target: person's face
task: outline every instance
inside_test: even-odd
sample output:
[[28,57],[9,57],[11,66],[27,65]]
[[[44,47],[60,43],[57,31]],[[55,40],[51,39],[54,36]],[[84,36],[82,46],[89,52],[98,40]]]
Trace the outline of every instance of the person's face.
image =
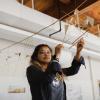
[[44,63],[48,64],[51,60],[51,52],[49,48],[45,46],[43,47],[41,47],[38,53],[38,57],[37,55],[39,61],[42,63]]

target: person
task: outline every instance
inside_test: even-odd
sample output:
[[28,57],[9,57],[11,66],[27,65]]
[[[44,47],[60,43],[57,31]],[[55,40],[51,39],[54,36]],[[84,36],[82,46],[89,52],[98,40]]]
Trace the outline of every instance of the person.
[[77,49],[76,54],[72,62],[72,63],[71,67],[67,68],[61,68],[61,65],[59,63],[59,59],[63,46],[62,44],[58,44],[55,48],[55,54],[52,58],[52,52],[51,48],[47,45],[45,44],[41,44],[37,46],[36,47],[31,57],[30,63],[31,63],[29,67],[27,68],[26,73],[28,81],[30,86],[30,90],[32,95],[32,100],[66,100],[66,85],[64,81],[64,75],[67,76],[69,76],[77,74],[84,59],[80,54],[84,46],[84,41],[82,38],[77,44]]

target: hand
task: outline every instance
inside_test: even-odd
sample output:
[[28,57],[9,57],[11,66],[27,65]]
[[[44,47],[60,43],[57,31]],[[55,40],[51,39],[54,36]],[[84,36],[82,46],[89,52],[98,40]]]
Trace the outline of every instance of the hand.
[[84,39],[83,38],[81,39],[80,40],[77,44],[77,49],[75,58],[77,58],[75,59],[79,61],[80,59],[80,52],[81,52],[83,48],[85,43],[84,44]]
[[59,58],[61,53],[61,51],[64,47],[63,44],[58,44],[55,48],[55,54],[57,58]]
[[77,53],[80,53],[82,50],[84,46],[84,39],[83,38],[81,39],[80,40],[77,44]]

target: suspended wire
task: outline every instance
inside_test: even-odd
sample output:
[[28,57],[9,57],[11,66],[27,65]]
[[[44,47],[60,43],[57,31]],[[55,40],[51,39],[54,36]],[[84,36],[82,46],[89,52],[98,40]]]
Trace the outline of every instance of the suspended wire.
[[[32,37],[33,35],[34,37],[34,34],[38,34],[42,31],[49,27],[48,25],[47,27],[45,27],[40,30],[32,35],[27,37],[24,39],[20,41],[14,43],[0,50],[1,53],[2,51],[9,48],[22,42]],[[51,26],[51,25],[50,24],[50,26]]]
[[86,34],[88,30],[87,30],[77,38],[72,44],[69,48],[70,49],[77,43],[78,43],[79,40]]
[[[38,34],[42,31],[48,28],[58,22],[62,20],[75,11],[76,10],[73,10],[71,11],[60,18],[56,20],[56,21],[49,25],[41,29],[37,32],[36,31],[33,35],[29,36],[22,40],[14,43],[0,50],[0,52],[1,52],[7,49],[20,43],[30,38],[36,34]],[[78,7],[75,8],[77,9],[81,7],[81,6],[87,2],[87,0],[83,1]],[[76,42],[78,40],[76,39],[74,42]],[[82,36],[83,36],[83,35],[82,34]],[[81,38],[81,37],[80,36],[80,38]]]
[[[72,12],[69,12],[68,15],[76,10],[77,8],[78,10],[80,6],[81,7],[84,3],[86,3],[87,0],[86,0],[83,2],[77,7],[76,6],[76,0],[75,1],[75,7],[76,9],[74,10],[72,10]],[[79,39],[88,31],[84,32],[80,37],[79,35],[80,38],[76,39],[74,42],[74,44],[73,42],[71,47],[69,47],[69,49],[75,45],[78,41],[76,40],[81,40]],[[62,42],[62,44],[63,44],[66,37],[66,31]],[[80,30],[80,25],[78,23],[78,27]],[[79,20],[78,16],[77,19],[78,20]],[[68,26],[69,28],[70,23]],[[75,37],[77,35],[76,33]],[[65,16],[67,15],[66,13]],[[64,13],[65,13],[65,12],[64,11]],[[76,14],[76,16],[77,16],[77,15]],[[74,37],[74,36],[73,35],[73,37]],[[68,40],[69,40],[69,39],[68,38]],[[67,40],[67,42],[68,42],[68,41]],[[76,41],[77,41],[77,42],[76,43]]]
[[[83,35],[85,35],[86,32],[88,31],[86,30],[86,32],[84,32],[83,34],[79,36],[78,39],[75,39],[75,41],[72,43],[72,46],[69,47],[69,49],[72,47],[78,42],[78,40],[80,40]],[[79,14],[79,12],[76,12],[76,15],[75,16],[77,17],[77,20],[76,21],[78,21],[78,28],[80,31],[81,33],[80,24],[79,24],[79,17],[78,14]],[[84,1],[84,2],[82,2],[82,4],[79,5],[79,6],[73,11],[78,10],[79,7],[81,7],[87,0]],[[70,39],[67,39],[66,42],[68,42]],[[75,0],[75,7],[76,7],[76,0]],[[73,37],[77,36],[77,34],[76,34]],[[64,38],[67,36],[64,36]],[[71,38],[71,39],[73,39]],[[69,24],[70,24],[70,23]],[[65,34],[66,35],[66,34]],[[79,37],[80,37],[80,38]],[[64,40],[64,39],[63,39]]]

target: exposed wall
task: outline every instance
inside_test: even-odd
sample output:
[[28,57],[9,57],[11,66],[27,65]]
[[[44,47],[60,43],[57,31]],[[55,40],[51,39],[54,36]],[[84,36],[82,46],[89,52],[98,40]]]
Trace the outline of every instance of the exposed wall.
[[[33,50],[32,50],[33,48],[32,47],[19,44],[15,46],[0,53],[0,100],[31,100],[31,96],[29,92],[29,88],[26,77],[26,69],[29,64],[29,55],[31,55],[31,54]],[[11,88],[20,88],[18,87],[23,88],[25,88],[25,93],[8,93],[8,90]],[[0,49],[12,44],[14,42],[7,41],[0,39]]]
[[[15,46],[4,51],[0,53],[0,100],[31,100],[31,96],[28,83],[26,77],[26,69],[29,64],[29,62],[30,56],[34,48],[34,47],[26,45],[19,44]],[[100,79],[99,67],[100,63],[99,60],[88,58],[90,57],[85,57],[86,65],[87,68],[85,69],[86,68],[82,65],[78,74],[74,76],[66,77],[65,76],[65,80],[67,87],[67,96],[68,100],[98,100],[100,99],[99,96],[98,82]],[[66,59],[66,65],[65,62],[62,63],[63,67],[72,65],[71,64],[71,60],[73,59],[72,53],[68,51],[67,53],[67,57],[62,57],[63,61],[64,60]],[[25,93],[8,93],[8,90],[13,87],[14,88],[18,87],[25,88]],[[13,42],[1,39],[0,40],[0,49],[13,43]],[[68,57],[69,60],[67,60]]]

